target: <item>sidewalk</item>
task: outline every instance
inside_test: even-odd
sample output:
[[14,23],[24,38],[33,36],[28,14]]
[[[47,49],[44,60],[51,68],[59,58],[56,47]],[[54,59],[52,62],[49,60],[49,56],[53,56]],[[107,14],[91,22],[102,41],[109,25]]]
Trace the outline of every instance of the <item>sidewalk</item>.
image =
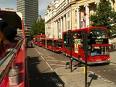
[[[65,83],[65,87],[85,87],[85,78],[84,67],[79,67],[75,70],[72,72],[70,72],[70,69],[65,69],[65,67],[61,67],[57,68],[54,70],[64,82]],[[106,79],[101,77],[101,76],[98,75],[98,76],[97,80],[92,80],[92,82],[90,86],[91,87],[116,87],[116,84],[115,84],[112,82]],[[88,80],[90,80],[90,77],[88,77]]]
[[[76,69],[72,72],[71,73],[70,69],[66,69],[65,65],[61,67],[55,67],[55,69],[51,67],[52,68],[55,73],[56,71],[56,73],[64,83],[66,85],[64,87],[85,87],[85,78],[84,67],[77,67],[77,69]],[[88,87],[116,87],[116,84],[112,82],[105,78],[103,78],[103,77],[98,75],[98,76],[97,80],[92,80],[91,85]],[[46,51],[45,48],[43,52],[41,48],[39,51],[40,51],[40,55],[43,56],[43,57],[47,63],[47,59],[51,59],[51,60],[54,58],[50,58],[54,56],[49,55],[51,54],[50,53],[46,54],[44,54],[41,52],[47,53],[47,49]],[[114,52],[111,53],[112,57],[112,61],[115,61],[116,59],[115,60],[115,55],[116,53]],[[90,77],[88,77],[88,81],[90,81]],[[57,86],[59,87],[63,87],[64,86]],[[47,57],[50,56],[51,56],[51,57]]]

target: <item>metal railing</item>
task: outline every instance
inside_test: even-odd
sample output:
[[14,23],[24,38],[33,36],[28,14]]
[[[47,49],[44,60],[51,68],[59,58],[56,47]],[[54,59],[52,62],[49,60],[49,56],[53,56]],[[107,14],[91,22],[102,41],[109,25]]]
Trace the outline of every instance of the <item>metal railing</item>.
[[7,52],[6,52],[4,57],[1,59],[0,60],[0,83],[1,85],[2,81],[7,74],[8,76],[8,73],[10,69],[11,65],[12,67],[13,62],[15,59],[15,57],[22,44],[22,40],[23,41],[21,38],[20,40],[18,40],[17,44],[12,48],[7,49]]

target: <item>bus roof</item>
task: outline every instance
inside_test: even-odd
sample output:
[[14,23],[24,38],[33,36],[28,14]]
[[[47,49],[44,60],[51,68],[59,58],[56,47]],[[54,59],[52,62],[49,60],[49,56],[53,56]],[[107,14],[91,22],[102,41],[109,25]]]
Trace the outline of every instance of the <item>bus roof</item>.
[[[82,28],[78,29],[74,29],[70,31],[72,32],[79,31],[85,31],[89,32],[90,30],[98,28],[101,29],[106,30],[108,28],[101,26],[92,26],[90,27]],[[65,33],[69,31],[64,31],[66,32],[62,32]]]

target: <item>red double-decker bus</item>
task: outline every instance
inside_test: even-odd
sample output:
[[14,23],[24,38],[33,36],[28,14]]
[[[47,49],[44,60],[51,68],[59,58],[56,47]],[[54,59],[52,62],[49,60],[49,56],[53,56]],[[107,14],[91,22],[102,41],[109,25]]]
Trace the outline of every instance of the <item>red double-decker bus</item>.
[[59,53],[63,52],[62,51],[62,41],[63,43],[62,39],[54,39],[53,42],[53,51]]
[[46,39],[47,45],[47,49],[48,49],[55,52],[60,53],[61,53],[62,49],[62,39],[57,39],[53,38],[55,39],[51,38],[47,38],[49,39]]
[[36,46],[37,45],[41,47],[45,47],[45,38],[46,38],[45,34],[41,34],[36,36],[33,38],[33,42]]
[[33,38],[33,42],[34,44],[39,46],[42,47],[43,47],[49,50],[59,53],[61,53],[62,49],[62,39],[48,38],[44,35],[46,34],[42,34],[38,35]]
[[110,46],[112,45],[109,44],[109,40],[108,42],[109,38],[108,36],[107,29],[104,27],[86,27],[88,28],[77,29],[64,32],[63,33],[63,47],[62,49],[63,53],[64,53],[69,56],[70,56],[79,61],[85,63],[85,59],[86,61],[85,57],[84,44],[84,40],[85,40],[83,36],[85,35],[83,34],[87,34],[86,40],[87,42],[87,49],[88,53],[87,62],[89,64],[104,63],[108,63],[110,62],[109,47]]

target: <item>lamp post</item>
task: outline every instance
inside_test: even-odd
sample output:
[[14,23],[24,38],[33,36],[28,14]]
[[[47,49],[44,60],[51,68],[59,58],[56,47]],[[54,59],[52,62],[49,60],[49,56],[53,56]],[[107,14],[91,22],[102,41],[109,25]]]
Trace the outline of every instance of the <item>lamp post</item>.
[[88,49],[87,36],[87,32],[83,32],[83,43],[85,55],[85,87],[88,87],[87,78],[87,63],[88,53]]
[[70,67],[72,73],[72,60],[73,62],[72,55],[72,47],[73,41],[72,34],[71,30],[68,30],[67,37],[68,41],[67,41],[69,49],[70,49]]

